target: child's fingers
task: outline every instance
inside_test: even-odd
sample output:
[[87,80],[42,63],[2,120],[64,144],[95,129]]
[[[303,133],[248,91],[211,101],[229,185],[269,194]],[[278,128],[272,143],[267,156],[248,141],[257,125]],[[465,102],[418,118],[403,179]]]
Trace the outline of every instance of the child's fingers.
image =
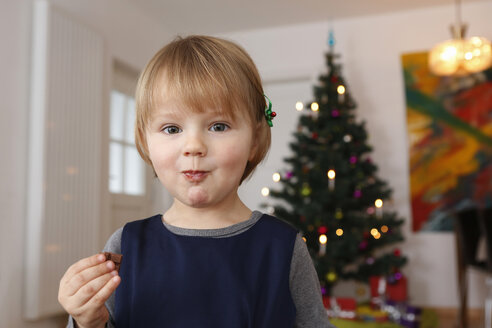
[[83,306],[83,309],[90,311],[101,307],[116,289],[121,282],[121,278],[117,275],[107,281],[105,285]]
[[69,267],[61,280],[66,279],[64,280],[68,281],[74,276],[78,273],[88,268],[104,262],[105,262],[106,258],[103,254],[99,253],[86,258],[80,260]]
[[[118,271],[114,270],[110,272],[96,278],[92,280],[88,283],[83,286],[77,291],[75,295],[72,296],[73,301],[72,306],[79,307],[84,305],[100,291],[112,278],[117,277]],[[107,300],[105,299],[103,303]]]
[[90,267],[78,273],[65,283],[64,290],[65,295],[69,296],[73,296],[80,289],[84,286],[89,283],[93,280],[101,276],[114,270],[116,265],[111,261],[107,261],[94,266]]

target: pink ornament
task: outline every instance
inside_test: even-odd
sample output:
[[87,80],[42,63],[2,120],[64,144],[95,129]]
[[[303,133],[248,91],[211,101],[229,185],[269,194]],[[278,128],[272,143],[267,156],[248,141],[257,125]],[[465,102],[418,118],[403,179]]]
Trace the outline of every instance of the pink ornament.
[[350,162],[351,164],[355,164],[357,161],[357,157],[355,156],[351,156],[350,158]]
[[375,213],[375,209],[372,207],[370,207],[367,209],[367,213],[370,215],[371,215]]
[[368,245],[368,242],[365,240],[363,240],[359,245],[359,249],[362,250],[366,249]]
[[354,191],[354,196],[355,198],[359,198],[363,195],[362,194],[361,190],[358,190],[358,189]]
[[370,257],[366,260],[366,263],[369,265],[375,264],[373,263],[375,262],[374,258]]
[[289,171],[287,171],[285,175],[285,178],[288,179],[289,179],[293,177],[293,172]]
[[333,109],[331,113],[332,117],[338,117],[339,115],[339,111],[337,109]]

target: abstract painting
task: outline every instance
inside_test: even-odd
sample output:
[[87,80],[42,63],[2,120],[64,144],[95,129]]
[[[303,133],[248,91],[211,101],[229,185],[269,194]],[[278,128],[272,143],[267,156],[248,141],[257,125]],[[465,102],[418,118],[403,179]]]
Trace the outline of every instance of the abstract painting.
[[459,210],[470,207],[492,207],[492,69],[470,75],[457,77],[437,77],[429,71],[427,61],[428,52],[403,54],[402,61],[406,100],[410,169],[410,182],[413,231],[451,231],[453,227],[453,215]]

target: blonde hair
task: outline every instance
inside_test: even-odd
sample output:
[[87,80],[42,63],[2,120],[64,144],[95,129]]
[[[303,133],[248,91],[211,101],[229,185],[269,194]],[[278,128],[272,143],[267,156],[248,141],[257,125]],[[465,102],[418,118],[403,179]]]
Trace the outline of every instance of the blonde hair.
[[256,151],[252,159],[247,164],[240,182],[248,178],[257,166],[265,157],[270,147],[271,141],[271,132],[264,115],[266,103],[260,77],[255,65],[250,57],[243,48],[232,42],[222,39],[206,36],[191,36],[184,38],[179,37],[158,51],[148,63],[141,74],[136,89],[136,114],[135,133],[136,147],[144,161],[152,166],[149,155],[146,137],[146,129],[151,119],[152,111],[156,104],[156,100],[163,96],[178,99],[188,108],[195,112],[202,112],[207,109],[212,108],[225,115],[234,119],[241,111],[245,111],[252,129],[254,129]]

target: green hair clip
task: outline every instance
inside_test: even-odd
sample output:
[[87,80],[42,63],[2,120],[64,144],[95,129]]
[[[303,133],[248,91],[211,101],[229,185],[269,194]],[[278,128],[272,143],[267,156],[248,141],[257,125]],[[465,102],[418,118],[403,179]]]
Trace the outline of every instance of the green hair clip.
[[273,112],[272,109],[272,104],[269,98],[265,95],[264,96],[268,102],[268,106],[265,107],[265,117],[269,126],[272,127],[273,127],[273,125],[272,121],[275,116],[276,118],[276,112]]

